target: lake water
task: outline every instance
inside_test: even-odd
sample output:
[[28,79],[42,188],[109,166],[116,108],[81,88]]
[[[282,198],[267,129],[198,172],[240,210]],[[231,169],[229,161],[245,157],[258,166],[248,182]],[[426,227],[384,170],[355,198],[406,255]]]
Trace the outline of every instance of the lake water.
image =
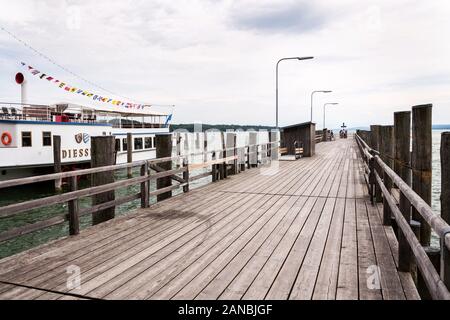
[[[10,255],[64,236],[68,235],[68,225],[64,224],[45,229],[4,242],[0,244],[0,258]],[[0,219],[0,232],[16,227],[50,218],[67,212],[67,204],[48,206],[42,209],[34,210],[8,218]],[[0,206],[46,196],[53,195],[53,187],[49,185],[33,185],[9,190],[0,190]],[[436,212],[440,212],[440,140],[441,130],[434,130],[433,135],[433,150],[432,207]],[[203,135],[181,133],[182,138],[181,149],[182,154],[201,152],[203,145]],[[208,133],[208,150],[218,150],[222,148],[222,143],[218,132]],[[120,206],[116,209],[116,216],[124,215],[140,206],[140,199],[136,200]],[[116,198],[139,192],[139,185],[116,190]],[[237,147],[248,145],[248,133],[240,132],[237,136]],[[192,182],[191,189],[211,182],[211,176]],[[91,218],[88,214],[80,219],[80,228],[84,229],[91,225]],[[268,132],[259,132],[258,137],[258,143],[268,143]],[[89,207],[92,202],[89,198],[80,199],[80,208]],[[116,172],[116,179],[126,179],[126,170]],[[197,163],[202,161],[202,156],[195,156],[190,159],[190,163]],[[88,181],[80,181],[80,188],[89,186]],[[438,238],[433,236],[433,245],[439,245]],[[205,170],[200,169],[191,173],[192,176]],[[155,184],[152,182],[151,189],[155,190]],[[173,155],[176,151],[175,143],[174,141]],[[182,190],[176,190],[173,194],[178,194]],[[139,175],[138,168],[133,174]],[[155,202],[155,198],[151,198],[151,203]]]

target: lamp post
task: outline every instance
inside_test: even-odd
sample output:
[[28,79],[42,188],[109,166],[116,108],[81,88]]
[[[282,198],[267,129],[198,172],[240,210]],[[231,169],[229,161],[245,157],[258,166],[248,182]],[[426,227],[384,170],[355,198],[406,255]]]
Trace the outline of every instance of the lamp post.
[[289,58],[282,58],[279,60],[278,61],[276,65],[276,128],[278,128],[278,67],[280,62],[284,60],[306,60],[315,58],[313,57],[291,57]]
[[325,126],[325,107],[328,105],[336,105],[340,104],[335,102],[333,103],[325,103],[323,107],[323,129],[327,128]]
[[316,90],[311,93],[311,104],[310,119],[311,123],[313,120],[313,97],[314,93],[330,93],[333,91],[329,90]]

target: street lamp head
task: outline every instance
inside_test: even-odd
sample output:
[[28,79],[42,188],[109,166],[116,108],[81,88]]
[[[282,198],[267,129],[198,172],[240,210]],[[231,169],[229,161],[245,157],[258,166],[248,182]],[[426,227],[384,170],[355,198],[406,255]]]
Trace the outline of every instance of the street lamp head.
[[321,92],[325,93],[330,93],[333,91],[329,90],[325,90]]
[[307,57],[297,57],[298,60],[305,60],[312,59],[315,57],[309,56]]

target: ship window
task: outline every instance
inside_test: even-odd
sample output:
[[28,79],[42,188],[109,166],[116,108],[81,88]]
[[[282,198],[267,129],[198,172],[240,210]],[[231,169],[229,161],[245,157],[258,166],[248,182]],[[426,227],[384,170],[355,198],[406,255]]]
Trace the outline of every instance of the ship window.
[[120,152],[121,151],[120,148],[120,139],[115,139],[115,150],[116,152]]
[[135,150],[139,150],[143,149],[143,139],[141,138],[135,138],[134,141],[134,148]]
[[43,135],[43,146],[51,146],[52,144],[52,139],[51,132],[44,132],[42,133]]
[[123,138],[122,141],[123,151],[127,151],[128,147],[127,149],[127,138]]
[[145,137],[145,148],[148,149],[152,148],[152,138],[150,137]]
[[22,132],[22,147],[31,147],[32,145],[32,139],[31,132]]

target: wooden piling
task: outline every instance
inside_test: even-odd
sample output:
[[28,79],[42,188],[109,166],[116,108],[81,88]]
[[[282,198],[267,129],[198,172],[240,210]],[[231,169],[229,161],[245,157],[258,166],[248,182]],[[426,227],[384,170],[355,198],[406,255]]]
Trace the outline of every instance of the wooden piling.
[[[79,234],[79,202],[78,198],[73,200],[68,201],[68,207],[69,229],[69,234],[71,235],[75,235]],[[69,178],[69,187],[70,191],[77,191],[78,189],[78,184],[77,177],[73,176]]]
[[256,147],[256,145],[258,142],[257,132],[253,131],[249,132],[249,141],[250,149],[249,147],[250,153],[250,166],[253,167],[257,167],[258,163],[257,145]]
[[[164,158],[172,156],[172,139],[170,134],[157,134],[155,138],[156,143],[156,158]],[[165,177],[157,179],[157,189],[161,189],[172,185],[172,179],[169,177]],[[164,193],[157,195],[157,201],[161,201],[170,198],[172,195],[172,190]],[[160,167],[165,170],[172,170],[172,161],[167,161],[159,164]]]
[[[57,135],[53,135],[53,149],[54,169],[54,173],[59,173],[62,171],[61,160],[61,137]],[[62,190],[62,180],[63,179],[59,178],[55,180],[55,191],[57,192],[61,192]]]
[[[91,168],[113,165],[114,163],[115,139],[113,136],[99,136],[91,138]],[[105,172],[95,173],[91,175],[91,186],[98,186],[114,182],[114,175],[113,171],[107,171]],[[92,214],[92,224],[95,225],[114,218],[115,214],[115,207],[105,209]],[[115,191],[113,190],[92,196],[92,203],[93,206],[103,203],[115,200]],[[127,141],[129,148],[130,146],[129,140]]]
[[[145,208],[149,207],[149,187],[150,183],[149,181],[145,181],[141,183],[141,208]],[[141,176],[148,177],[149,173],[149,167],[147,162],[141,166],[141,168],[140,172]]]
[[[412,188],[427,204],[431,205],[431,201],[432,155],[432,107],[431,103],[426,105],[420,105],[412,107],[412,152],[411,156],[412,170]],[[430,246],[431,228],[425,221],[417,210],[413,207],[412,212],[412,218],[420,222],[421,224],[420,239],[420,243],[425,246]]]
[[[394,126],[380,126],[380,149],[382,159],[389,167],[393,169],[394,165]],[[392,213],[386,199],[383,199],[383,225],[391,225]],[[386,188],[390,193],[392,186],[392,180],[384,170],[383,175],[383,181]]]
[[[226,137],[226,147],[227,149],[225,157],[231,157],[236,155],[236,133],[232,132],[227,132]],[[232,175],[237,173],[236,172],[236,164],[235,160],[231,160],[226,164],[227,168],[230,167],[230,168],[227,173]]]
[[270,133],[270,138],[271,146],[270,144],[271,152],[271,160],[273,161],[277,161],[279,156],[278,149],[279,146],[278,143],[273,143],[277,141],[277,135],[278,131],[276,130],[271,130]]
[[[394,112],[394,134],[395,144],[394,149],[395,153],[394,170],[404,182],[410,186],[411,184],[410,157],[410,145],[411,111],[405,111],[403,112]],[[407,240],[400,228],[399,227],[398,236],[399,249],[398,252],[399,270],[403,272],[410,272],[412,264],[412,252]],[[399,209],[408,223],[411,224],[411,205],[408,199],[401,192],[400,194]]]
[[[133,140],[132,133],[128,132],[127,135],[127,163],[132,163],[133,159]],[[132,169],[130,166],[127,170],[127,174],[128,178],[131,178],[132,176]]]
[[[443,132],[441,135],[440,156],[441,164],[441,217],[450,225],[450,132]],[[441,238],[441,276],[446,286],[450,291],[450,252],[446,247],[444,243],[445,239]]]
[[[371,140],[370,147],[375,150],[379,151],[380,147],[380,125],[372,125],[370,126],[371,132]],[[375,196],[376,202],[382,202],[382,193],[380,187],[375,184]],[[382,174],[382,173],[377,162],[374,163],[376,172],[380,175],[381,178]]]
[[185,192],[185,193],[189,191],[189,172],[188,167],[189,165],[188,160],[189,159],[185,158],[183,160],[183,167],[187,168],[187,170],[183,172],[183,179],[185,182],[187,184],[183,186],[183,192]]
[[206,130],[203,134],[203,148],[204,156],[203,154],[204,158],[203,161],[206,162],[208,161],[208,153],[207,155],[208,149],[208,143],[207,134]]
[[[227,176],[226,164],[223,162],[219,164],[218,163],[220,179],[225,179]],[[224,159],[225,157],[225,148],[226,150],[225,136],[223,131],[221,131],[221,140],[222,150],[220,153],[221,159]]]

